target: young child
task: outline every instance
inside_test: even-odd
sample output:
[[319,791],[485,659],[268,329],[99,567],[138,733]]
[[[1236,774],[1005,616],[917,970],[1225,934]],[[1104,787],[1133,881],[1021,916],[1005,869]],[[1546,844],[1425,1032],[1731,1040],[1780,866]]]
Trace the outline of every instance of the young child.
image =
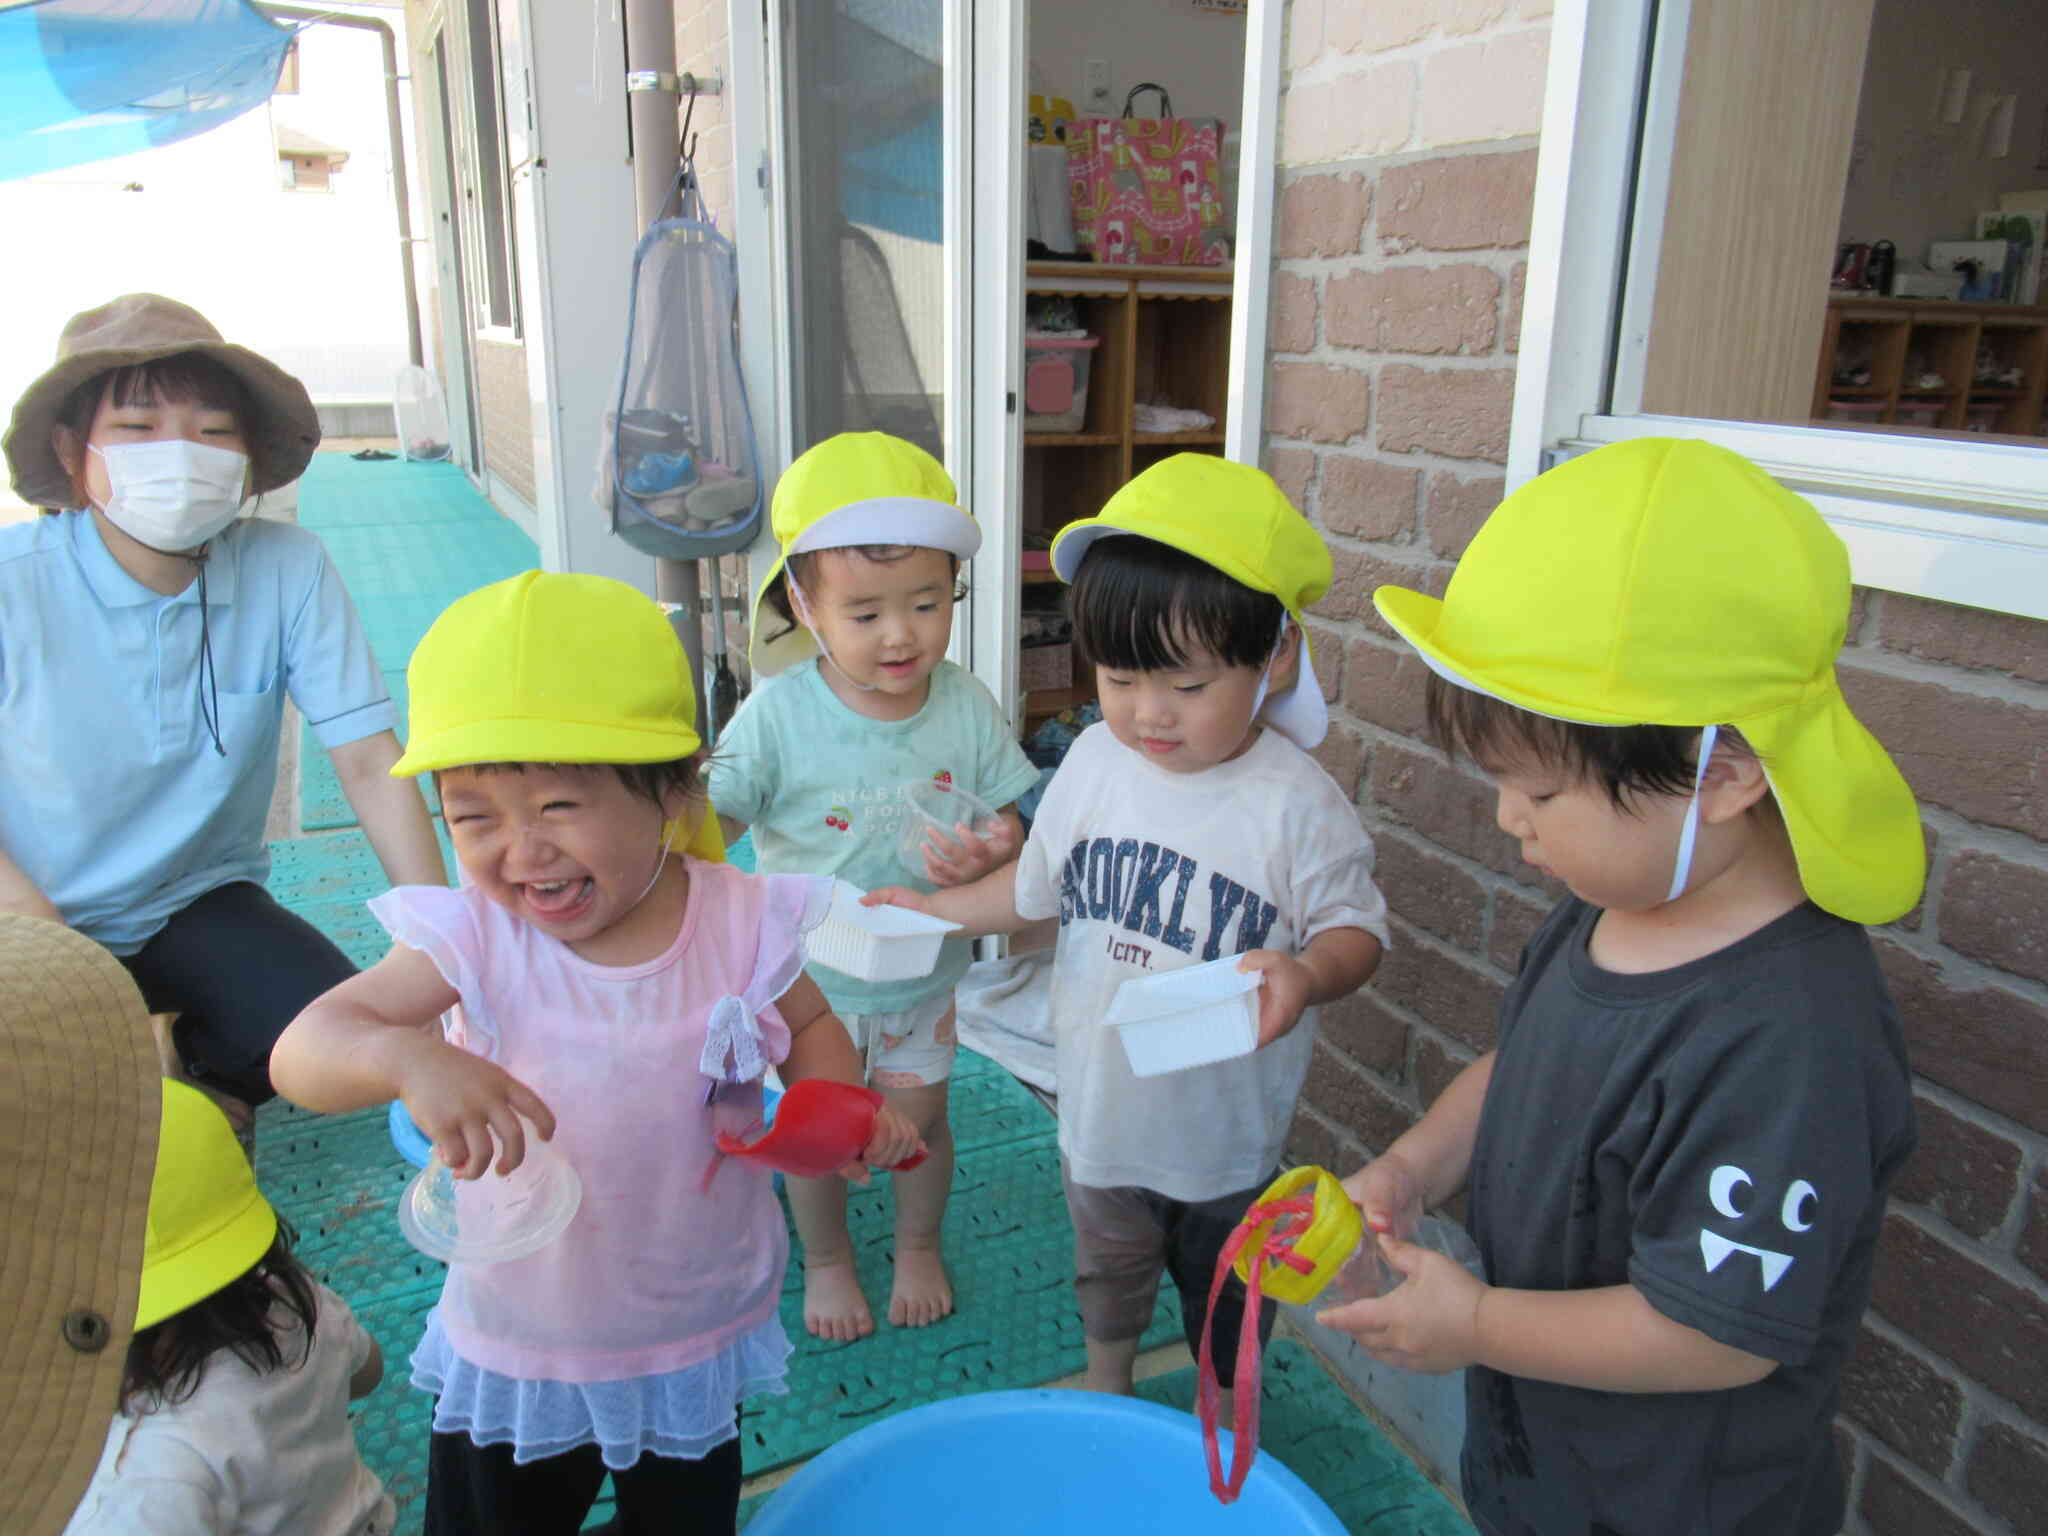
[[1922,832],[1910,790],[1843,701],[1833,669],[1851,602],[1846,552],[1810,506],[1733,453],[1701,442],[1642,440],[1600,449],[1541,476],[1499,506],[1460,561],[1443,600],[1382,586],[1377,608],[1431,666],[1429,714],[1446,747],[1469,754],[1495,781],[1500,826],[1569,891],[1531,940],[1500,1011],[1499,1044],[1454,1080],[1417,1125],[1346,1183],[1376,1228],[1400,1232],[1419,1210],[1470,1186],[1470,1219],[1490,1283],[1390,1235],[1386,1255],[1409,1278],[1387,1296],[1324,1313],[1384,1361],[1428,1372],[1469,1366],[1463,1480],[1472,1518],[1488,1533],[1835,1533],[1843,1520],[1842,1479],[1831,1432],[1841,1372],[1866,1301],[1886,1188],[1915,1142],[1902,1032],[1864,930],[1912,907],[1925,874]]
[[[1372,879],[1373,847],[1352,804],[1303,749],[1319,744],[1328,724],[1299,617],[1330,583],[1331,561],[1320,539],[1265,473],[1211,456],[1182,453],[1136,476],[1093,517],[1067,526],[1053,543],[1052,562],[1071,592],[1076,643],[1094,671],[1104,718],[1078,737],[1048,788],[1019,860],[970,885],[922,896],[895,889],[880,897],[963,922],[970,932],[999,932],[1057,914],[1060,926],[1052,973],[1060,1139],[1091,1388],[1126,1394],[1163,1267],[1180,1291],[1189,1346],[1198,1350],[1209,1285],[1223,1244],[1253,1199],[1274,1176],[1314,1044],[1313,1006],[1347,995],[1371,977],[1386,939],[1385,904]],[[1116,1030],[1103,1021],[1122,982],[1236,954],[1240,970],[1261,972],[1257,1049],[1249,1055],[1166,1075],[1136,1078]],[[1212,1338],[1217,1379],[1227,1392],[1234,1368],[1244,1292],[1234,1284],[1218,1306]]]
[[[976,553],[981,536],[944,469],[924,450],[883,433],[833,436],[800,456],[778,482],[771,525],[783,552],[756,589],[750,651],[756,674],[776,673],[749,698],[719,742],[709,773],[711,795],[731,836],[750,824],[762,870],[838,876],[863,889],[903,881],[907,873],[898,851],[904,784],[941,779],[1003,810],[993,835],[930,840],[921,888],[971,879],[1015,855],[1022,827],[1012,804],[1038,777],[985,686],[946,658],[961,562]],[[893,1177],[896,1205],[894,1273],[888,1316],[894,1326],[924,1326],[951,1313],[954,1295],[941,1256],[941,1227],[954,1164],[947,1100],[955,1048],[953,989],[972,959],[967,940],[949,937],[931,976],[904,982],[868,982],[819,965],[810,973],[865,1052],[870,1084],[916,1125],[931,1151],[927,1162]],[[871,1333],[874,1321],[856,1276],[844,1181],[791,1179],[786,1188],[805,1254],[805,1326],[817,1337],[847,1341]]]
[[[766,1167],[731,1159],[710,1178],[716,1130],[744,1131],[760,1118],[762,1072],[859,1081],[859,1057],[801,968],[800,935],[830,904],[826,881],[744,875],[724,864],[712,814],[698,787],[694,697],[682,646],[657,605],[624,584],[593,576],[526,573],[459,599],[424,636],[408,669],[413,731],[396,773],[435,772],[464,888],[400,888],[371,902],[398,942],[384,960],[314,1003],[288,1029],[272,1061],[281,1091],[308,1108],[335,1112],[398,1097],[459,1178],[517,1166],[529,1128],[553,1142],[582,1179],[583,1202],[565,1234],[535,1255],[496,1264],[454,1263],[412,1363],[414,1383],[436,1395],[425,1529],[432,1536],[489,1531],[577,1532],[609,1468],[625,1529],[734,1530],[741,1475],[736,1402],[780,1387],[789,1346],[777,1316],[788,1242]],[[885,1109],[863,1155],[887,1166],[917,1151],[915,1130]],[[459,1000],[461,1014],[444,1035],[434,1023]]]
[[382,1375],[382,1355],[342,1299],[311,1276],[290,1253],[290,1236],[262,1194],[220,1108],[187,1085],[165,1080],[134,1337],[128,1347],[119,1403],[94,1475],[66,1530],[67,1536],[126,1536],[137,1531],[205,1536],[226,1532],[302,1536],[391,1536],[396,1506],[358,1453],[346,1405],[374,1389]]
[[417,787],[387,775],[399,755],[393,703],[349,597],[317,537],[291,523],[244,514],[307,470],[321,433],[304,384],[253,351],[224,341],[201,314],[166,297],[135,293],[70,318],[53,364],[19,398],[4,442],[16,491],[51,514],[0,530],[0,675],[5,677],[8,727],[0,743],[0,907],[67,923],[122,958],[154,1014],[177,1016],[163,1045],[167,1071],[187,1073],[242,1121],[272,1092],[265,1068],[273,1042],[302,1007],[355,970],[333,942],[268,896],[266,828],[288,698],[332,757],[341,785],[389,879],[416,884],[446,879],[432,825]]

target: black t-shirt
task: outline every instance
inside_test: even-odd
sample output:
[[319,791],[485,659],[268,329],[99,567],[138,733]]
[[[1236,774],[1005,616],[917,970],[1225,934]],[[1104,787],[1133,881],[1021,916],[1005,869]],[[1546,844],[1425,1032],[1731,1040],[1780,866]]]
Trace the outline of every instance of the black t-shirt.
[[1914,1145],[1910,1080],[1897,1016],[1863,929],[1805,904],[1723,951],[1663,972],[1626,976],[1597,967],[1586,948],[1600,910],[1567,898],[1531,940],[1501,1011],[1499,1048],[1476,1139],[1470,1179],[1472,1225],[1490,1283],[1523,1289],[1572,1290],[1632,1283],[1659,1312],[1728,1345],[1781,1362],[1762,1382],[1722,1392],[1619,1394],[1515,1378],[1475,1366],[1468,1374],[1463,1482],[1475,1521],[1495,1536],[1834,1536],[1844,1505],[1831,1428],[1841,1368],[1866,1302],[1885,1188]]

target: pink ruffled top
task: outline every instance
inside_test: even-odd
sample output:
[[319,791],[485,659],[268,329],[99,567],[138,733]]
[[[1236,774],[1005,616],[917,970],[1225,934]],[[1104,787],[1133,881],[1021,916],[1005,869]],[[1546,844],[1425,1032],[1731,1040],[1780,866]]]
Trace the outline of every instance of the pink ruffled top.
[[[830,883],[800,876],[758,876],[690,859],[688,906],[676,940],[657,958],[627,968],[593,965],[475,891],[403,886],[370,902],[395,939],[427,954],[462,999],[450,1042],[493,1061],[536,1090],[556,1114],[555,1144],[583,1180],[582,1208],[560,1240],[530,1257],[493,1265],[451,1265],[439,1307],[440,1321],[457,1355],[486,1371],[524,1380],[601,1382],[672,1372],[707,1358],[776,1313],[787,1257],[787,1237],[767,1169],[730,1159],[705,1189],[716,1129],[745,1130],[760,1117],[762,1068],[787,1056],[790,1032],[773,1004],[802,971],[801,935],[829,905]],[[707,1106],[707,1066],[729,1086]]]

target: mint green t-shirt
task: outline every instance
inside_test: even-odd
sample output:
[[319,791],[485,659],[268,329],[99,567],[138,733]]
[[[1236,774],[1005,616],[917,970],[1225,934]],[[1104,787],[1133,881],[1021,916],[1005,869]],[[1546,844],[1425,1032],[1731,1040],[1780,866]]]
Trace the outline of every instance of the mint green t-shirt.
[[[717,813],[750,826],[761,872],[837,876],[865,890],[895,883],[930,890],[931,882],[911,873],[899,857],[898,841],[905,812],[900,787],[943,774],[994,808],[1007,807],[1034,784],[1039,774],[1016,742],[993,696],[978,679],[948,660],[934,670],[924,708],[906,721],[878,721],[852,711],[831,691],[814,658],[758,685],[718,740],[709,769],[709,793]],[[905,981],[867,982],[816,964],[807,968],[837,1012],[850,1013],[898,1012],[952,989],[971,961],[971,941],[956,937],[945,941],[933,975]]]

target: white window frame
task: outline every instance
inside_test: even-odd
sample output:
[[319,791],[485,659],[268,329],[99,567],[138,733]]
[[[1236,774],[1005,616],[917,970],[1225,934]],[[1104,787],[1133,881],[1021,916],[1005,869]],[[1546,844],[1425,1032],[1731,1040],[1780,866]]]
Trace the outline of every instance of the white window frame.
[[1925,598],[2048,620],[2048,448],[1797,426],[1776,426],[1628,413],[1641,396],[1641,357],[1650,305],[1642,272],[1653,271],[1676,128],[1680,49],[1663,47],[1646,81],[1644,63],[1653,26],[1682,39],[1691,7],[1677,0],[1559,0],[1553,22],[1507,474],[1510,491],[1559,459],[1603,444],[1656,434],[1714,441],[1750,457],[1812,502],[1846,542],[1856,583]]
[[[501,53],[501,9],[521,0],[483,0],[488,20],[488,59],[476,59],[470,0],[455,0],[445,9],[446,33],[456,44],[450,59],[459,171],[476,186],[477,200],[466,198],[461,187],[455,188],[456,216],[464,222],[463,249],[468,268],[468,293],[472,311],[465,321],[477,339],[516,345],[524,344],[526,326],[513,177],[516,166],[506,80]],[[495,98],[496,138],[476,118],[476,70],[488,69]],[[487,190],[484,156],[491,156],[497,167],[500,239],[494,240],[482,203]],[[491,247],[501,246],[505,265],[503,299],[509,311],[509,323],[497,320],[492,311],[494,286],[489,269]]]

